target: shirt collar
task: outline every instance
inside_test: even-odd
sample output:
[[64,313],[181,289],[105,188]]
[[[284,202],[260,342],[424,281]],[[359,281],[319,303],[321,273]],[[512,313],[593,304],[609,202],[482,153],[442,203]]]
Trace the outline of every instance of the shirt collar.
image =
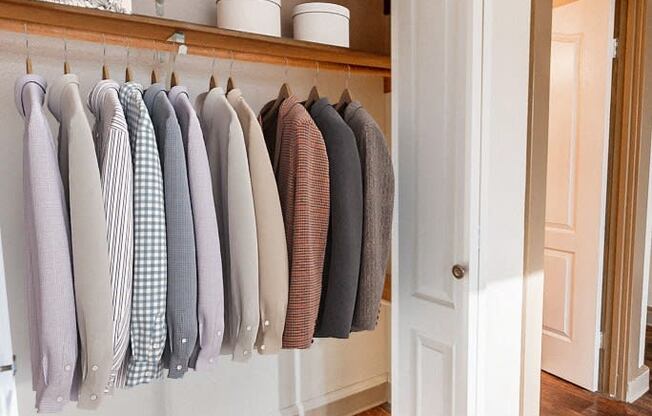
[[61,105],[64,89],[69,85],[73,84],[79,87],[79,80],[77,74],[64,74],[56,80],[54,82],[49,89],[48,102],[48,107],[57,120],[61,120]]
[[310,114],[311,114],[313,118],[319,116],[322,111],[326,108],[330,106],[330,104],[328,98],[324,97],[323,97],[319,99],[310,107]]
[[47,88],[47,83],[45,79],[41,76],[33,74],[27,74],[22,76],[16,81],[15,86],[15,102],[18,110],[23,117],[27,116],[26,115],[26,111],[25,104],[27,104],[23,102],[23,92],[26,86],[31,84],[38,86],[41,93],[40,96],[40,105],[42,106],[44,101],[45,95]]
[[88,100],[88,106],[93,114],[97,114],[100,112],[102,100],[103,100],[106,94],[113,90],[117,93],[119,92],[119,87],[118,83],[112,80],[102,80],[96,84],[89,95]]
[[345,121],[349,122],[352,118],[353,119],[358,110],[362,108],[362,105],[357,101],[352,101],[352,102],[348,104],[344,110],[344,114],[343,114]]
[[238,88],[234,88],[228,92],[227,97],[230,102],[235,103],[242,97],[242,93],[240,89]]
[[143,99],[148,109],[151,113],[155,100],[159,93],[165,94],[166,92],[164,85],[161,83],[156,83],[147,88],[144,94]]
[[188,99],[189,99],[189,95],[188,90],[185,86],[173,86],[168,93],[168,99],[169,99],[173,106],[175,106],[177,101],[182,94],[185,94]]

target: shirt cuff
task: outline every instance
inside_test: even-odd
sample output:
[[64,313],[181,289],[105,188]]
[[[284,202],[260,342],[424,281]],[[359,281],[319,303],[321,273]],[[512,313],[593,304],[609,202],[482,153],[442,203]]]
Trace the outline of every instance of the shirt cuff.
[[127,373],[126,387],[133,387],[141,384],[145,384],[162,377],[162,366],[160,360],[152,361],[141,361],[133,359],[129,363]]
[[238,337],[233,350],[233,360],[235,361],[244,362],[249,360],[252,355],[253,346],[254,346],[258,330],[258,321],[247,324],[243,323],[240,329]]

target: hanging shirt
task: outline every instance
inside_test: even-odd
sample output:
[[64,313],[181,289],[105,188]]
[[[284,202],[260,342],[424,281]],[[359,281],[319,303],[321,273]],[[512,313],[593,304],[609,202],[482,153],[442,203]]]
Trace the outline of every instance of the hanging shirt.
[[286,238],[278,191],[273,170],[270,161],[261,127],[253,111],[246,102],[239,89],[233,89],[228,94],[228,100],[235,110],[242,126],[247,153],[253,193],[256,221],[258,250],[260,312],[260,321],[256,345],[261,354],[278,352],[282,345],[282,337],[284,328],[288,296],[289,275]]
[[23,178],[25,231],[27,267],[26,282],[28,320],[32,370],[32,386],[36,394],[36,408],[42,412],[59,412],[71,398],[76,399],[74,378],[78,354],[78,347],[67,206],[57,159],[57,146],[43,110],[46,88],[46,80],[38,75],[24,75],[18,79],[15,85],[15,98],[18,111],[25,121],[25,130],[23,140]]
[[244,361],[250,358],[258,330],[259,314],[258,261],[255,210],[246,149],[242,130],[236,114],[221,88],[213,88],[210,92],[199,95],[197,103],[210,166],[222,253],[225,300],[225,335],[222,349],[222,353],[233,353],[233,360]]
[[154,126],[162,168],[165,194],[165,212],[167,235],[167,313],[168,339],[164,355],[164,363],[169,369],[169,378],[181,378],[187,370],[190,357],[197,339],[197,272],[194,231],[185,154],[180,127],[173,107],[162,84],[154,84],[147,89],[144,95],[144,99]]
[[129,341],[129,328],[131,311],[133,260],[133,172],[128,130],[123,110],[118,96],[119,86],[114,80],[103,80],[96,84],[89,96],[88,105],[96,120],[93,131],[101,178],[106,220],[112,295],[113,347],[113,363],[108,386],[110,392],[115,385],[124,386],[126,358]]
[[327,98],[321,98],[310,107],[310,114],[323,135],[328,156],[330,187],[330,221],[324,267],[321,302],[317,327],[315,333],[315,337],[327,337],[348,338],[351,328],[355,305],[359,279],[362,239],[363,207],[363,199],[361,166],[355,137],[352,131],[338,113],[329,103]]
[[80,356],[82,375],[79,403],[79,408],[96,409],[106,388],[113,363],[112,336],[113,326],[111,304],[112,293],[110,283],[106,222],[99,169],[90,128],[79,93],[79,78],[73,74],[66,74],[57,79],[49,89],[48,106],[59,123],[59,163],[65,190],[68,196],[70,220],[77,319],[81,350]]
[[[283,348],[307,348],[311,345],[319,308],[326,241],[328,227],[330,198],[328,159],[322,135],[308,113],[296,97],[292,96],[283,101],[277,112],[271,111],[273,102],[267,104],[260,113],[268,149],[275,151],[271,157],[277,181],[286,234],[289,263],[289,291],[287,311],[283,340]],[[277,125],[276,131],[269,126]]]
[[352,327],[353,331],[372,330],[376,327],[385,280],[385,274],[391,248],[391,238],[394,196],[394,175],[391,156],[381,128],[360,103],[354,101],[346,106],[342,112],[344,119],[354,132],[359,153],[362,170],[364,215],[363,220],[362,253],[358,289]]
[[180,86],[174,86],[168,95],[173,106],[180,126],[185,150],[196,247],[197,269],[197,295],[198,341],[190,361],[190,366],[200,370],[213,367],[216,363],[221,348],[224,330],[224,301],[222,267],[218,227],[213,194],[210,169],[203,135],[197,115],[189,99],[187,88]]
[[166,229],[162,173],[153,125],[142,97],[142,86],[134,82],[127,82],[120,87],[119,96],[126,116],[130,139],[132,155],[134,180],[134,264],[132,290],[132,310],[130,326],[130,336],[131,356],[128,364],[126,385],[130,387],[149,382],[161,377],[162,370],[161,359],[166,339],[167,254],[166,245]]

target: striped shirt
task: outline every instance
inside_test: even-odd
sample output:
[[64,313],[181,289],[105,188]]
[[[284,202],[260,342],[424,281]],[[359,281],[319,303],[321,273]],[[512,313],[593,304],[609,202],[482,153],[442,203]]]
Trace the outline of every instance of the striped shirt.
[[96,120],[93,131],[101,178],[107,226],[107,236],[109,255],[112,296],[113,340],[113,364],[108,386],[110,392],[115,385],[124,386],[125,378],[117,379],[125,361],[129,340],[129,327],[131,314],[133,258],[133,173],[128,131],[125,116],[118,96],[119,86],[114,80],[104,80],[97,83],[89,95],[88,105]]
[[197,296],[198,338],[190,365],[198,370],[213,367],[216,363],[221,348],[224,330],[224,306],[223,279],[218,226],[214,202],[209,163],[203,135],[198,117],[189,99],[187,88],[175,85],[169,92],[169,98],[175,109],[181,129],[186,156],[196,244],[198,298]]
[[322,284],[322,276],[329,219],[330,200],[329,179],[329,164],[323,137],[308,113],[296,97],[292,96],[282,102],[277,115],[270,111],[272,103],[267,104],[260,113],[268,149],[273,149],[271,156],[277,181],[285,225],[290,267],[288,307],[283,338],[283,348],[307,348],[311,345],[319,308]]
[[166,244],[166,230],[162,173],[153,125],[142,97],[143,92],[142,85],[129,81],[121,86],[119,96],[126,115],[131,145],[134,180],[133,198],[134,202],[134,261],[131,322],[130,321],[131,355],[128,366],[126,385],[130,387],[149,382],[162,376],[161,358],[166,340],[167,253]]

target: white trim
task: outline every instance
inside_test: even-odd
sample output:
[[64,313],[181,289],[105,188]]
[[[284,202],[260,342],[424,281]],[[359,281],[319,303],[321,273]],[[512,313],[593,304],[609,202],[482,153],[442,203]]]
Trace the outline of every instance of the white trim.
[[[388,380],[389,374],[382,374],[377,376],[331,391],[319,396],[298,402],[282,409],[278,413],[279,416],[285,416],[304,415],[333,403],[340,401],[352,396],[366,392],[384,384],[388,384]],[[359,410],[364,410],[382,404],[388,400],[388,397],[381,400],[374,399],[374,400],[361,406]]]
[[627,393],[626,400],[628,403],[632,403],[642,397],[646,393],[647,393],[650,387],[650,370],[646,367],[644,368],[646,369],[633,380],[628,382],[627,389]]

